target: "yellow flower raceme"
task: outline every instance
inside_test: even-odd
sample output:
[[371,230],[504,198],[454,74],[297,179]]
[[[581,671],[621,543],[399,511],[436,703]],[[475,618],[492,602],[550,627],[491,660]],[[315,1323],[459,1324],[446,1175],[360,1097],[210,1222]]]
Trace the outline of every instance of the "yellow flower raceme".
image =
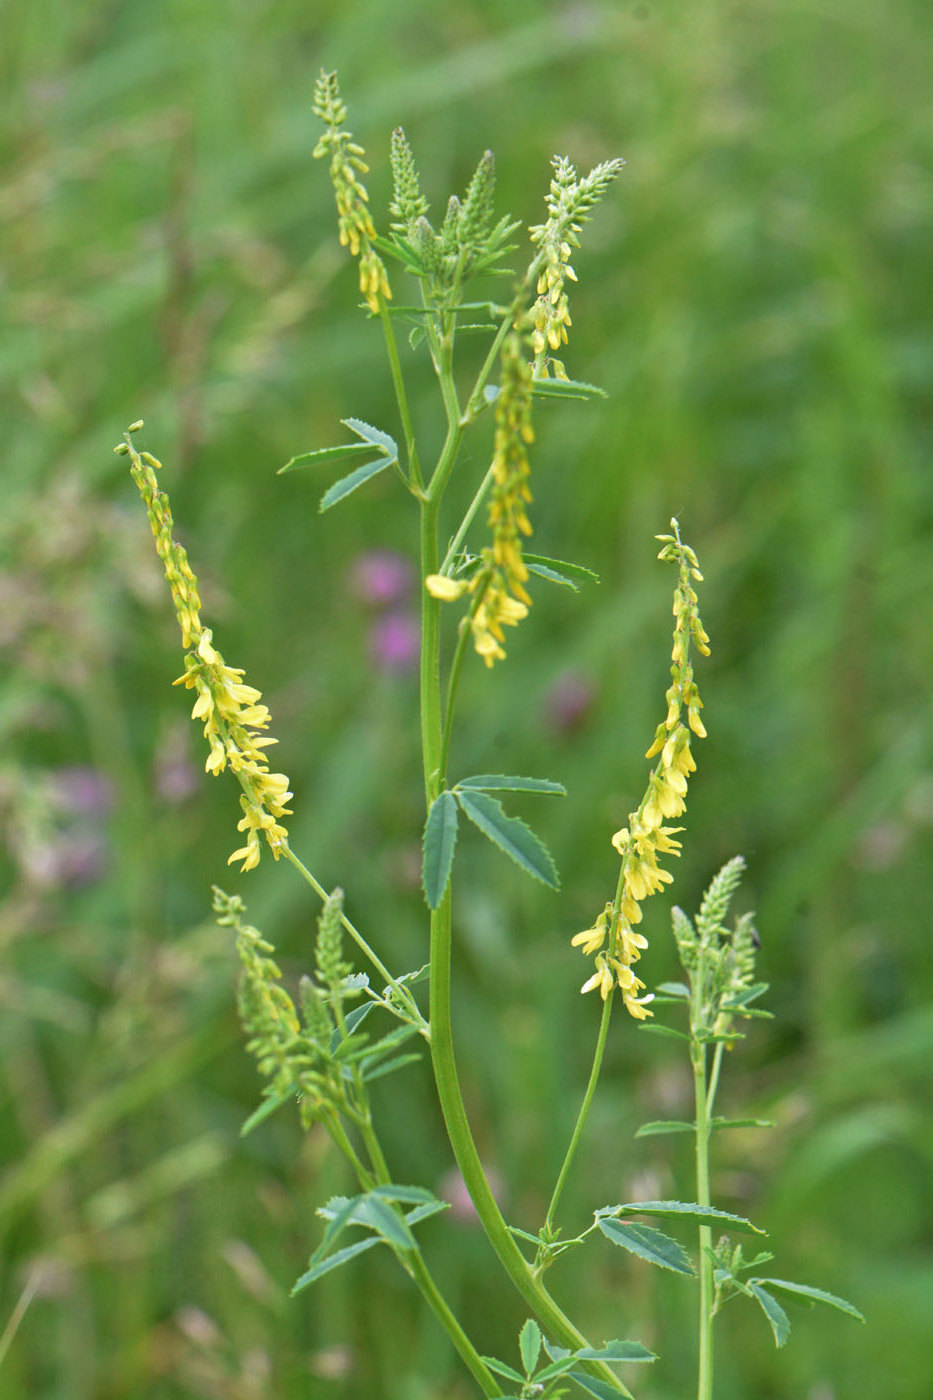
[[431,575],[425,580],[428,591],[441,601],[454,601],[468,593],[474,598],[469,621],[475,649],[488,667],[505,657],[503,627],[515,625],[527,616],[531,600],[524,586],[529,574],[522,556],[522,539],[532,533],[525,506],[532,500],[528,485],[529,469],[527,447],[535,438],[531,422],[532,368],[523,355],[520,334],[511,333],[502,348],[500,390],[496,400],[496,426],[492,466],[492,486],[488,516],[493,544],[482,551],[482,563],[469,580],[456,580],[444,575]]
[[228,863],[241,860],[244,872],[259,864],[261,831],[277,860],[287,841],[287,831],[278,819],[291,813],[286,804],[292,796],[286,775],[270,772],[263,750],[278,741],[260,732],[267,728],[271,718],[258,690],[242,682],[243,670],[229,667],[213,645],[212,631],[202,625],[196,580],[183,547],[173,538],[173,519],[167,495],[160,489],[155,473],[162,465],[148,452],[138,453],[129,436],[144,425],[137,421],[114,451],[130,457],[131,474],[145,503],[156,544],[172,594],[186,652],[184,673],[174,683],[196,691],[192,718],[203,722],[203,731],[210,748],[205,771],[217,775],[229,765],[242,787],[240,802],[243,814],[237,830],[247,833],[246,844],[230,855]]
[[532,330],[531,342],[535,355],[535,372],[547,376],[549,360],[557,378],[567,378],[563,363],[547,353],[557,351],[568,341],[567,330],[571,324],[565,282],[578,280],[570,261],[573,247],[579,246],[578,236],[591,211],[625,163],[619,159],[599,164],[583,178],[579,178],[573,164],[565,157],[555,157],[552,162],[553,175],[546,201],[548,216],[545,223],[530,229],[531,242],[540,250],[537,298],[531,309]]
[[496,400],[496,427],[492,465],[493,481],[488,518],[493,535],[492,558],[513,595],[527,606],[531,601],[523,586],[529,576],[522,556],[522,537],[530,537],[532,530],[525,507],[532,499],[528,485],[529,467],[527,447],[535,439],[531,419],[532,399],[532,367],[524,358],[520,336],[514,332],[505,341],[502,349],[500,390]]
[[[663,824],[666,819],[679,817],[685,809],[689,775],[697,768],[690,747],[692,736],[705,737],[706,731],[698,714],[702,707],[689,658],[691,642],[704,656],[709,654],[709,639],[700,621],[693,581],[702,579],[694,552],[681,541],[677,521],[672,519],[673,535],[657,536],[664,544],[658,558],[678,563],[679,577],[674,597],[675,622],[671,666],[672,684],[666,694],[668,711],[646,756],[660,755],[638,809],[629,816],[629,825],[615,833],[611,840],[622,861],[615,902],[607,905],[592,927],[573,937],[572,944],[596,959],[596,970],[582,987],[583,993],[598,987],[604,1000],[617,984],[629,1013],[639,1020],[650,1016],[651,995],[637,996],[644,986],[631,969],[648,943],[633,927],[642,920],[641,902],[671,883],[674,877],[659,863],[660,856],[680,854],[681,843],[675,838],[682,828]],[[685,709],[688,723],[681,721]]]
[[337,205],[339,241],[344,246],[348,246],[352,255],[360,258],[360,288],[371,311],[379,312],[379,296],[389,299],[391,294],[385,265],[370,244],[376,233],[368,206],[368,195],[360,176],[368,171],[362,147],[352,141],[352,133],[342,128],[347,116],[347,109],[340,96],[336,72],[327,73],[322,70],[315,86],[313,111],[328,127],[313,151],[314,158],[330,156],[330,173]]

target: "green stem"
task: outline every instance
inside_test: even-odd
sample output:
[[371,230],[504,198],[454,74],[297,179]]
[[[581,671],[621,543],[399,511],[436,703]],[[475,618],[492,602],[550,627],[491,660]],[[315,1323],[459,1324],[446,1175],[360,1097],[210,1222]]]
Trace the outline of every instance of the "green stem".
[[583,1133],[600,1074],[610,1021],[613,996],[611,992],[604,1002],[592,1069],[578,1116],[546,1215],[545,1228],[549,1234],[553,1232],[556,1210]]
[[[699,1348],[697,1400],[712,1400],[713,1387],[713,1264],[707,1251],[712,1245],[712,1232],[708,1226],[700,1226],[699,1231],[699,1273],[700,1291],[699,1314]],[[690,1044],[694,1076],[696,1127],[696,1199],[700,1205],[711,1206],[709,1176],[710,1103],[708,1095],[706,1046],[695,1041]]]
[[376,1179],[365,1167],[353,1147],[336,1113],[328,1120],[328,1129],[333,1140],[353,1168],[363,1189],[369,1191],[376,1183]]
[[710,1073],[706,1099],[708,1118],[712,1118],[714,1103],[719,1081],[725,1046],[725,1042],[718,1042],[715,1048],[712,1067]]
[[385,298],[380,294],[378,299],[379,303],[379,312],[384,335],[392,380],[405,438],[407,458],[412,481],[420,491],[423,487],[423,483],[408,401],[401,369],[396,338]]
[[470,636],[469,618],[464,618],[460,625],[460,631],[449,674],[445,710],[442,747],[439,766],[442,774],[446,776],[449,760],[449,752],[453,717],[463,661]]
[[[490,1188],[471,1131],[461,1093],[453,1045],[450,1009],[451,936],[451,899],[449,886],[440,906],[431,914],[431,1054],[438,1094],[454,1156],[486,1234],[505,1271],[524,1300],[559,1343],[570,1348],[586,1347],[590,1344],[552,1298],[519,1249],[501,1213]],[[604,1363],[580,1363],[619,1392],[629,1398],[631,1393]]]
[[[409,989],[398,983],[363,936],[347,917],[341,912],[340,923],[380,975],[405,1005],[412,1017],[416,1019],[422,1034],[427,1035],[428,1027]],[[281,852],[298,871],[323,902],[329,897],[329,893],[291,849],[286,842],[281,848]]]
[[39,1265],[35,1264],[31,1275],[28,1279],[11,1313],[0,1339],[0,1363],[1,1365],[11,1344],[14,1339],[36,1293],[41,1279],[41,1269]]
[[[502,1265],[529,1306],[560,1344],[575,1348],[589,1345],[535,1276],[509,1230],[492,1193],[474,1142],[462,1097],[453,1046],[451,1011],[451,886],[431,916],[430,1006],[431,1056],[438,1096],[454,1155],[482,1225]],[[428,809],[446,782],[445,762],[449,744],[442,721],[440,666],[440,603],[424,588],[423,579],[438,571],[438,513],[443,494],[456,460],[465,421],[461,416],[452,370],[452,338],[443,328],[440,337],[429,319],[428,336],[447,418],[447,435],[421,506],[422,619],[420,673],[421,732],[425,796]],[[626,1398],[632,1394],[605,1363],[584,1362],[583,1366]],[[473,396],[482,389],[509,326],[505,321],[480,373]]]
[[447,1333],[458,1353],[486,1396],[495,1397],[502,1395],[502,1390],[466,1334],[438,1288],[421,1255],[416,1253],[406,1263],[408,1271],[421,1290],[428,1303],[441,1325]]
[[459,527],[448,548],[439,571],[444,574],[459,551],[468,530],[488,491],[494,476],[494,471],[491,465],[487,471],[464,516]]
[[[440,1104],[454,1155],[485,1232],[505,1270],[528,1305],[561,1344],[573,1348],[589,1345],[535,1276],[509,1230],[492,1193],[474,1141],[462,1097],[454,1052],[451,1013],[451,895],[449,885],[441,904],[431,913],[430,1039],[433,1070]],[[440,604],[422,588],[421,717],[425,795],[429,807],[446,780],[443,764],[445,749],[441,718],[440,661]],[[437,570],[437,505],[443,465],[443,453],[428,490],[428,501],[422,505],[422,564],[424,576]],[[625,1397],[631,1394],[605,1363],[583,1363]]]
[[[487,1397],[501,1396],[501,1389],[445,1300],[420,1252],[394,1250],[397,1260],[417,1285],[463,1361]],[[377,1184],[389,1185],[392,1179],[386,1160],[370,1117],[367,1104],[359,1126]],[[374,1183],[371,1175],[359,1164],[357,1174],[363,1189],[370,1189]]]

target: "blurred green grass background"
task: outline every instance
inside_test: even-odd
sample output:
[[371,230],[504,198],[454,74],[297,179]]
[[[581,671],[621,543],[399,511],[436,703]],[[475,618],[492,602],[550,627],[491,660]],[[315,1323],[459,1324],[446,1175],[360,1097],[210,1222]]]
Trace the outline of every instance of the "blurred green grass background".
[[[201,744],[177,690],[178,638],[141,509],[113,444],[129,420],[143,415],[223,653],[265,692],[296,794],[293,843],[398,971],[425,960],[424,916],[415,881],[421,804],[405,584],[379,606],[369,550],[414,551],[414,512],[387,479],[322,520],[316,481],[273,474],[292,453],[336,442],[347,414],[397,430],[378,328],[357,314],[355,275],[338,244],[327,171],[312,160],[311,88],[319,67],[339,67],[378,220],[388,200],[388,131],[404,124],[437,213],[488,145],[496,151],[503,210],[538,223],[554,150],[583,166],[620,153],[629,164],[583,240],[567,367],[612,397],[538,414],[534,547],[593,566],[604,581],[578,598],[544,588],[494,673],[471,667],[453,769],[544,773],[567,782],[570,798],[534,813],[564,872],[563,894],[540,893],[467,838],[459,861],[456,1021],[477,1136],[515,1223],[537,1229],[588,1070],[598,1007],[576,995],[586,969],[567,939],[598,912],[616,877],[609,837],[639,794],[667,674],[670,582],[651,540],[676,512],[707,573],[701,608],[715,648],[701,675],[710,738],[701,746],[674,897],[689,910],[720,861],[744,853],[776,1022],[757,1024],[730,1064],[723,1105],[777,1119],[777,1130],[719,1138],[713,1193],[773,1231],[777,1273],[850,1296],[869,1317],[865,1329],[833,1314],[797,1313],[790,1345],[776,1354],[763,1319],[735,1302],[721,1319],[718,1400],[928,1400],[933,1264],[930,957],[932,870],[930,392],[933,370],[928,6],[922,0],[592,4],[244,3],[88,1],[4,6],[4,330],[0,350],[4,450],[0,806],[3,819],[0,1328],[32,1279],[39,1288],[0,1368],[2,1400],[198,1396],[426,1400],[472,1394],[442,1336],[389,1260],[369,1255],[293,1302],[287,1296],[320,1232],[313,1207],[348,1182],[323,1141],[282,1115],[243,1142],[236,1134],[260,1087],[235,1025],[232,948],[207,914],[211,881],[240,890],[292,976],[308,965],[316,910],[288,867],[226,873],[237,812],[232,784],[203,780]],[[609,1201],[691,1193],[688,1162],[677,1142],[631,1138],[641,1120],[681,1113],[689,1086],[683,1064],[619,1017],[582,1164],[565,1201],[568,1224]],[[596,1336],[638,1337],[664,1354],[630,1378],[641,1400],[690,1394],[694,1298],[690,1287],[595,1246],[557,1266],[552,1287]],[[512,1358],[523,1311],[468,1216],[426,1226],[425,1252],[483,1350]],[[379,1117],[396,1179],[456,1193],[426,1066],[387,1080]],[[650,982],[673,974],[667,909],[648,909]],[[429,446],[439,434],[430,373],[410,355],[415,417]],[[485,468],[482,432],[466,475]]]

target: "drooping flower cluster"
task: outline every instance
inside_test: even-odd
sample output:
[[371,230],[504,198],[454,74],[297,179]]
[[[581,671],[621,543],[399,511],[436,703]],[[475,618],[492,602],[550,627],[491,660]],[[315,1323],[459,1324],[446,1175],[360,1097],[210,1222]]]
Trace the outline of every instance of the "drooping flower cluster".
[[430,575],[425,583],[431,595],[449,602],[469,593],[474,600],[469,619],[475,648],[488,667],[505,657],[503,627],[515,625],[527,615],[531,600],[524,586],[529,576],[522,555],[522,538],[532,534],[525,506],[531,501],[527,447],[534,439],[531,417],[532,387],[532,367],[523,356],[521,336],[515,331],[504,342],[501,357],[501,380],[495,408],[496,426],[492,467],[493,480],[488,517],[493,537],[492,546],[483,549],[480,566],[469,580],[457,580],[441,575]]
[[578,280],[570,261],[573,248],[579,246],[578,235],[592,210],[625,163],[619,159],[601,163],[579,180],[575,168],[567,157],[555,157],[551,160],[554,172],[546,200],[548,217],[544,224],[529,228],[531,241],[538,247],[543,260],[537,281],[537,299],[531,309],[532,322],[531,343],[536,357],[535,372],[547,376],[549,360],[557,378],[567,378],[563,363],[547,353],[558,351],[568,340],[567,329],[571,324],[565,282]]
[[[699,714],[702,706],[689,657],[691,642],[702,655],[709,655],[709,639],[697,611],[697,595],[691,583],[702,579],[694,551],[681,541],[677,520],[671,520],[673,534],[657,536],[663,545],[658,558],[678,563],[679,571],[673,606],[675,620],[671,669],[672,683],[666,694],[668,710],[645,757],[659,756],[638,809],[629,815],[629,824],[614,834],[612,842],[622,859],[616,899],[605,908],[592,927],[576,935],[571,941],[587,955],[595,955],[595,971],[582,987],[583,993],[598,987],[604,1001],[617,984],[629,1013],[639,1020],[652,1015],[646,1006],[653,997],[637,995],[646,986],[632,970],[647,942],[634,928],[642,919],[641,903],[674,879],[658,861],[662,855],[679,855],[681,844],[676,838],[682,827],[664,825],[664,821],[678,817],[685,811],[688,776],[697,768],[690,749],[691,734],[705,738],[706,731]],[[686,710],[687,724],[681,721]]]
[[212,631],[202,625],[197,582],[183,547],[173,537],[174,524],[168,497],[159,487],[155,473],[162,464],[148,452],[137,452],[130,436],[144,425],[140,422],[134,423],[114,451],[130,457],[131,475],[145,503],[158,554],[162,559],[186,650],[184,674],[173,683],[197,691],[191,718],[203,721],[203,731],[210,748],[205,771],[217,775],[229,765],[242,787],[240,802],[243,813],[237,829],[246,833],[246,843],[229,857],[228,864],[240,859],[243,872],[260,864],[260,836],[261,831],[277,860],[287,840],[287,831],[278,819],[290,814],[287,776],[270,771],[263,751],[278,741],[259,732],[267,729],[271,718],[258,690],[242,682],[243,670],[229,667],[212,643]]
[[363,148],[352,140],[352,133],[342,128],[347,116],[347,109],[340,96],[337,74],[322,71],[315,85],[313,111],[328,127],[313,151],[314,158],[330,157],[330,174],[336,197],[339,239],[342,246],[348,246],[352,255],[360,257],[360,288],[371,311],[378,312],[380,294],[388,300],[391,296],[385,264],[370,244],[376,235],[368,205],[368,195],[360,176],[368,171]]

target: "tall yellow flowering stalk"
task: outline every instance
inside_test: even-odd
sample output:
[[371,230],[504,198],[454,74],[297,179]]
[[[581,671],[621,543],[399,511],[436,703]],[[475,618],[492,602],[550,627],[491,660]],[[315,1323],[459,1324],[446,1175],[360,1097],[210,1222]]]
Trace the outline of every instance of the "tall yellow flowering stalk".
[[629,824],[613,834],[612,843],[623,859],[615,898],[600,914],[592,927],[574,936],[572,945],[581,946],[585,955],[595,955],[595,971],[580,990],[585,993],[598,987],[604,1001],[617,984],[629,1014],[640,1020],[653,1015],[648,1008],[652,995],[639,996],[645,985],[632,970],[648,941],[634,927],[642,921],[642,902],[674,879],[659,863],[659,857],[680,854],[681,843],[675,838],[683,828],[663,824],[685,812],[688,777],[697,767],[690,748],[692,736],[707,736],[699,711],[702,707],[690,660],[691,643],[701,655],[709,655],[709,638],[700,619],[693,581],[703,580],[694,551],[681,541],[677,519],[671,519],[673,534],[656,536],[663,545],[658,559],[678,563],[679,577],[673,600],[674,626],[671,673],[672,683],[666,694],[668,710],[645,757],[660,755],[638,808],[629,817]]
[[268,708],[261,702],[261,691],[242,682],[243,670],[229,667],[212,643],[212,631],[202,625],[196,577],[190,567],[184,547],[173,538],[174,524],[168,496],[159,486],[155,473],[162,465],[151,453],[137,451],[130,436],[144,426],[141,420],[132,425],[115,451],[130,458],[130,472],[145,504],[158,553],[163,563],[186,650],[184,674],[173,683],[197,691],[191,718],[201,720],[210,751],[204,768],[216,776],[229,765],[242,787],[240,802],[243,813],[237,829],[246,833],[246,844],[234,851],[227,862],[241,861],[243,872],[256,867],[261,859],[260,831],[277,860],[287,845],[287,831],[279,819],[291,813],[286,804],[292,796],[286,775],[270,771],[263,751],[278,741],[260,732],[266,730],[271,720]]

